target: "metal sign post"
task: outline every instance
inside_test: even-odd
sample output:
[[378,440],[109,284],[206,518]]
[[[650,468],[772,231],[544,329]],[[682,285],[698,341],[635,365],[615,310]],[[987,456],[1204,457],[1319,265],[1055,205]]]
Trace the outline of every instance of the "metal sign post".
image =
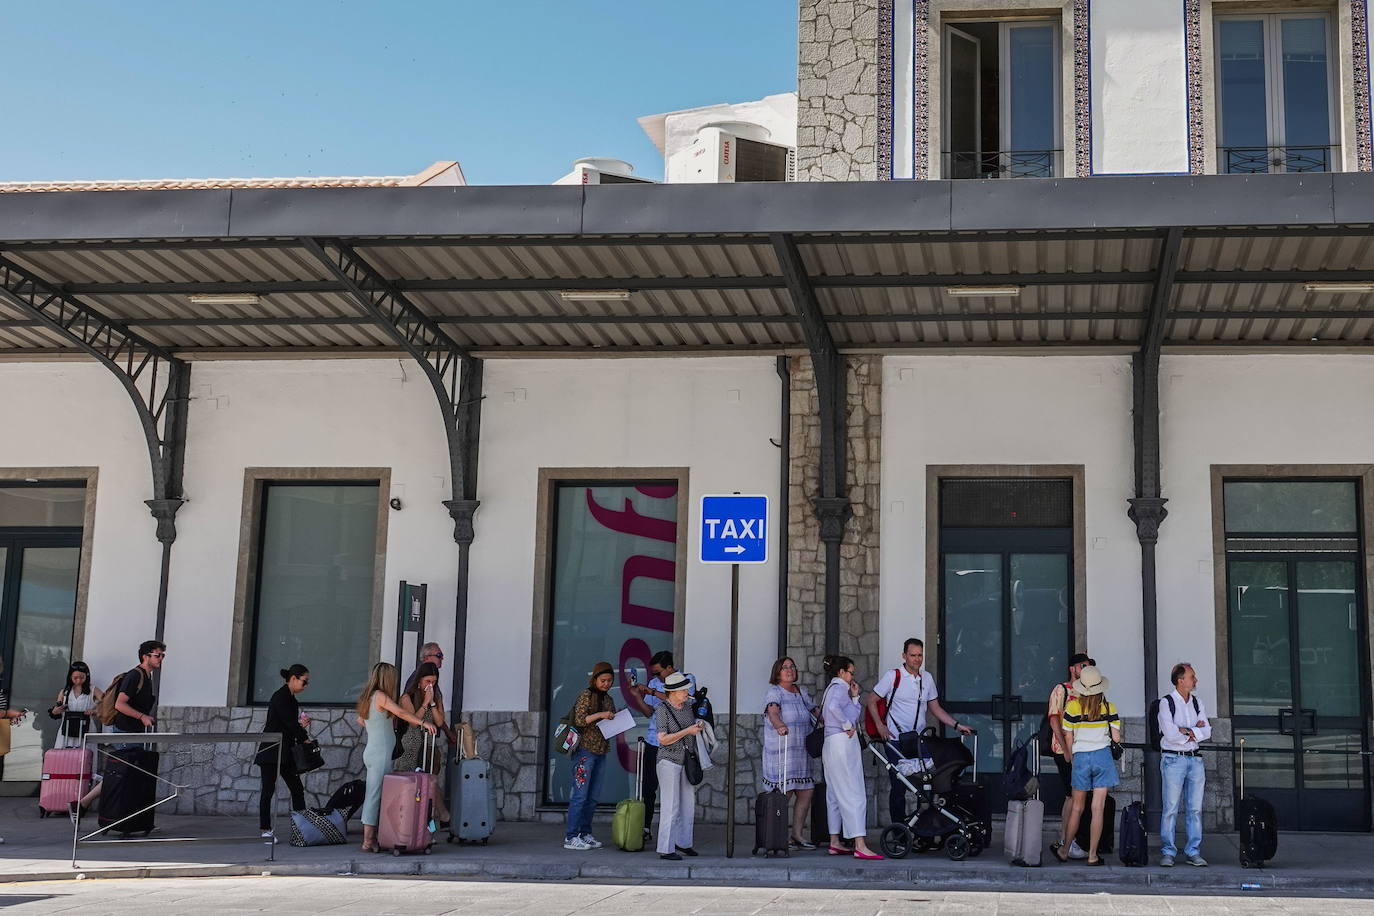
[[427,596],[427,584],[411,584],[402,579],[398,601],[395,652],[396,666],[400,675],[404,680],[405,634],[413,631],[416,635],[416,664],[418,664],[421,649],[424,643]]
[[767,533],[768,499],[766,495],[703,495],[701,519],[700,562],[707,564],[729,564],[731,569],[730,649],[729,654],[729,716],[726,801],[726,857],[734,857],[736,798],[737,728],[737,669],[739,622],[739,571],[742,564],[759,565],[767,562]]

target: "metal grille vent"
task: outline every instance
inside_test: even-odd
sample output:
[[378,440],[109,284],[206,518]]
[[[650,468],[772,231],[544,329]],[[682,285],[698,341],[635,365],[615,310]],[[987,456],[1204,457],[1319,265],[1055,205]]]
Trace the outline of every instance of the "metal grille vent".
[[1352,537],[1304,538],[1227,537],[1226,542],[1227,553],[1353,553],[1359,550],[1359,539]]
[[788,181],[789,148],[744,138],[737,138],[736,182],[771,181]]
[[1070,528],[1073,522],[1072,506],[1073,502],[1072,481],[1067,479],[970,478],[942,480],[940,490],[940,524],[946,528]]

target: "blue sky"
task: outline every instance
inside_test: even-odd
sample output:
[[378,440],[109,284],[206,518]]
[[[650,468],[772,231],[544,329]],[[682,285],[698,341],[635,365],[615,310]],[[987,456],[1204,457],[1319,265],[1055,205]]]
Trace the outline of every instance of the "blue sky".
[[411,174],[439,159],[459,159],[472,184],[548,183],[565,173],[578,156],[607,155],[627,159],[646,177],[661,178],[662,160],[635,121],[641,115],[722,102],[744,101],[795,89],[796,0],[623,0],[619,3],[530,0],[383,3],[358,0],[233,0],[226,2],[145,0],[6,3],[4,79],[7,139],[0,147],[0,181],[120,178]]

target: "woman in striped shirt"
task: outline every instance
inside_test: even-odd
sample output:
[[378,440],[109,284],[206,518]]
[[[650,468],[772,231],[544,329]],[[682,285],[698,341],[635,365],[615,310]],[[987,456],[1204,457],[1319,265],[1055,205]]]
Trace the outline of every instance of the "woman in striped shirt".
[[[1100,866],[1105,864],[1098,851],[1108,790],[1120,783],[1116,763],[1111,752],[1111,743],[1121,741],[1121,727],[1116,707],[1104,696],[1109,680],[1094,666],[1085,666],[1073,686],[1074,695],[1064,709],[1063,720],[1065,735],[1064,757],[1072,766],[1072,807],[1064,837],[1075,837],[1090,791],[1092,795],[1092,814],[1087,866]],[[1069,862],[1067,851],[1055,843],[1050,849],[1061,862]]]

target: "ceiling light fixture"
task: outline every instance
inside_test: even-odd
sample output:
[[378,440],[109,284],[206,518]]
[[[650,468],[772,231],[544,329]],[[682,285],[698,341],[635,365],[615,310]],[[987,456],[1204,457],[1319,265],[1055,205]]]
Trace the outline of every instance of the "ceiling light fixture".
[[250,293],[224,293],[222,294],[192,294],[187,297],[190,303],[200,305],[259,305],[262,299],[258,294]]
[[558,293],[559,297],[566,301],[619,301],[628,300],[630,296],[630,291],[623,289],[608,289],[604,290],[563,290]]
[[1022,287],[1017,285],[998,285],[986,286],[963,285],[945,287],[946,294],[954,298],[971,297],[1014,297],[1020,294]]
[[1322,293],[1374,293],[1374,282],[1317,281],[1304,284],[1304,291]]

